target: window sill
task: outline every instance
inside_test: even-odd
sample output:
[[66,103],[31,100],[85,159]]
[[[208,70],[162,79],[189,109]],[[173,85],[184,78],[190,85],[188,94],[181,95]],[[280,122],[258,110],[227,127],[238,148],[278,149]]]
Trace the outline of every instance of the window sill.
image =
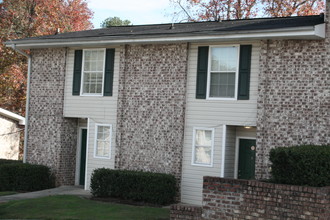
[[213,164],[208,165],[206,164],[197,164],[193,163],[190,165],[195,166],[204,167],[208,167],[212,168],[213,166]]
[[94,158],[99,159],[105,159],[110,160],[112,158],[110,157],[104,157],[98,156],[94,156]]
[[219,98],[213,97],[215,98],[211,97],[207,97],[206,100],[217,101],[236,101],[239,99],[235,98]]
[[80,94],[81,97],[104,97],[103,94]]

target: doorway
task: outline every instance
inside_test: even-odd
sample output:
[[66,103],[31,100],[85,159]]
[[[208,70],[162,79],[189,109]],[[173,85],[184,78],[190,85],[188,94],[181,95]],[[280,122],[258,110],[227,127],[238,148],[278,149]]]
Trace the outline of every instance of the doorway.
[[239,143],[239,148],[238,169],[238,179],[255,179],[255,169],[256,149],[256,140],[254,139],[248,139],[240,138],[238,139]]
[[87,130],[86,128],[82,128],[80,138],[81,138],[80,143],[80,160],[79,177],[79,185],[85,185],[85,180],[86,162],[86,156],[87,138]]

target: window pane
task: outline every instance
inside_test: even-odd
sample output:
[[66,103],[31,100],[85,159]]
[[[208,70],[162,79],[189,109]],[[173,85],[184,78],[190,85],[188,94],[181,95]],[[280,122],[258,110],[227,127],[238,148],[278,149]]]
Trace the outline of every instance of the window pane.
[[235,83],[236,73],[234,72],[228,73],[217,72],[219,73],[211,73],[210,93],[210,97],[217,97],[230,98],[234,98],[235,96]]
[[211,71],[219,71],[220,69],[220,61],[222,58],[221,59],[222,54],[220,48],[212,48],[211,53]]
[[97,134],[96,138],[97,138],[96,144],[95,155],[101,157],[109,157],[110,153],[110,143],[111,139],[110,132],[110,126],[101,126],[101,125],[97,127]]
[[109,157],[109,152],[110,154],[109,150],[110,142],[109,141],[105,141],[104,143],[104,147],[103,156],[108,157]]
[[95,93],[102,93],[102,84],[100,83],[101,84],[97,84]]
[[202,130],[196,130],[195,139],[196,137],[195,141],[195,145],[210,146],[211,146],[212,142],[212,131]]
[[195,159],[194,163],[203,164],[211,164],[211,147],[208,147],[202,146],[200,147],[196,147],[195,150]]
[[98,128],[97,139],[100,140],[104,140],[104,137],[103,126],[99,126]]
[[84,64],[83,79],[84,83],[82,92],[85,94],[102,94],[102,87],[104,63],[104,57],[105,55],[104,50],[85,50],[84,53]]
[[211,48],[211,71],[236,71],[237,69],[238,49],[239,48],[235,47],[231,46],[232,47],[227,47]]
[[84,66],[84,71],[90,71],[90,62],[89,61],[85,61]]
[[105,156],[104,154],[105,150],[105,146],[106,147],[103,141],[97,141],[97,147],[96,154],[97,156],[101,156],[101,157]]

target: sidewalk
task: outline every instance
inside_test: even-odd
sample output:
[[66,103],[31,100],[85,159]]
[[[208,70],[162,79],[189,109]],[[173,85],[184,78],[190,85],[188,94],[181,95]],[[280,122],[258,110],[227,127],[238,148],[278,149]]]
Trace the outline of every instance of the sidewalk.
[[4,196],[0,196],[0,203],[6,202],[14,200],[18,200],[36,198],[49,196],[54,195],[76,195],[81,196],[88,197],[92,196],[90,192],[85,190],[81,187],[77,186],[61,186],[57,188],[48,189],[40,191],[31,192],[25,193],[21,193],[13,195]]

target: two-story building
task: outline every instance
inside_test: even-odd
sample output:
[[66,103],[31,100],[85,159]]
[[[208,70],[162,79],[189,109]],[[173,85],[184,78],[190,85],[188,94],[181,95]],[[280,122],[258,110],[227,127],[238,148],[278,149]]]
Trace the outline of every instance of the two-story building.
[[239,20],[216,22],[204,22],[114,27],[17,40],[6,43],[18,51],[29,49],[29,81],[25,162],[43,164],[51,167],[57,178],[57,184],[68,184],[85,185],[85,190],[89,189],[91,175],[94,169],[103,167],[169,173],[176,176],[180,184],[181,202],[193,204],[202,204],[202,179],[205,175],[233,178],[269,178],[268,152],[273,147],[303,144],[329,144],[330,72],[330,62],[329,25],[322,15],[312,16]]

